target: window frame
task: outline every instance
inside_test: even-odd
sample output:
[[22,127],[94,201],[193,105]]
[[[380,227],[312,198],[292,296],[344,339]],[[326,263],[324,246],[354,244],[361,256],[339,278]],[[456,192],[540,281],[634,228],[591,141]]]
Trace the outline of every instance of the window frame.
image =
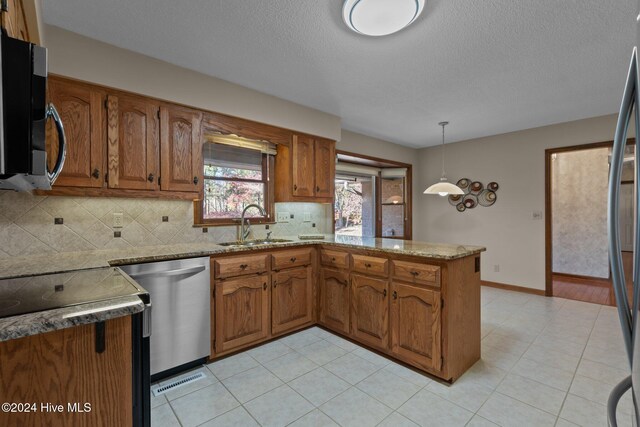
[[204,192],[206,180],[233,181],[258,183],[262,182],[265,186],[264,207],[267,216],[253,217],[249,218],[252,224],[271,224],[275,223],[274,212],[275,212],[274,193],[274,176],[275,156],[266,153],[262,153],[262,180],[258,180],[242,178],[212,177],[204,174],[204,161],[202,162],[203,174],[203,183],[201,193],[199,199],[194,200],[194,226],[200,226],[204,227],[211,226],[220,226],[239,225],[241,217],[233,218],[204,218],[204,211],[203,206],[205,198]]
[[[376,238],[380,238],[404,240],[412,240],[413,213],[412,209],[413,203],[413,194],[412,181],[413,175],[412,168],[412,164],[386,159],[379,158],[367,155],[341,150],[336,150],[336,155],[340,161],[356,165],[367,166],[372,166],[382,168],[406,168],[406,175],[404,179],[404,198],[403,202],[405,215],[403,236],[382,236],[382,222],[381,175],[376,179],[375,200],[376,210],[375,214],[376,218],[375,233]],[[333,230],[335,230],[335,213],[332,218],[334,218]],[[335,199],[333,208],[335,210]],[[344,156],[341,160],[339,156]]]

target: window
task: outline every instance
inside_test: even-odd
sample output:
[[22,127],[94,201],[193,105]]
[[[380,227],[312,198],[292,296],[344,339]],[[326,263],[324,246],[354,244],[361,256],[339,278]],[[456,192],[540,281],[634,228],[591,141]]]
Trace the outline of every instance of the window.
[[335,182],[334,216],[335,234],[366,237],[380,237],[402,239],[411,239],[411,165],[357,154],[338,151]]
[[252,218],[253,222],[266,222],[270,221],[272,210],[273,190],[272,186],[273,152],[267,145],[265,149],[260,149],[260,145],[247,147],[211,142],[206,142],[203,147],[204,171],[204,187],[200,219],[202,224],[236,224],[241,215],[243,209],[250,204],[257,204],[265,209],[267,215],[263,217],[257,209],[249,209],[246,214],[246,218]]

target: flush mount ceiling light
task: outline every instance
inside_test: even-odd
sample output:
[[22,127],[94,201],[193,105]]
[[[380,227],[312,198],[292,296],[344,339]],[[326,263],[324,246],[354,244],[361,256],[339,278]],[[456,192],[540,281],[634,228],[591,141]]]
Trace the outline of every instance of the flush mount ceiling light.
[[347,26],[352,30],[360,34],[372,36],[382,36],[391,34],[400,31],[415,21],[421,13],[424,7],[424,0],[345,0],[343,6],[343,19]]
[[424,192],[424,194],[437,194],[441,196],[454,195],[461,195],[465,194],[464,191],[457,186],[453,184],[448,182],[446,177],[444,165],[444,157],[445,141],[444,136],[445,130],[445,126],[450,123],[446,121],[438,123],[442,128],[442,175],[439,182],[436,183],[427,188]]

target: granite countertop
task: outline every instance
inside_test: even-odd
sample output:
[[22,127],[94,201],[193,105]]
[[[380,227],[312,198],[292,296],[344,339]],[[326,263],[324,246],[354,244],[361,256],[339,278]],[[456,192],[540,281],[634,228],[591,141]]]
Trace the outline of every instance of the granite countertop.
[[139,295],[148,293],[118,268],[107,267],[98,269],[79,270],[63,273],[30,276],[0,280],[0,342],[80,325],[98,322],[142,312],[146,307]]
[[[146,262],[244,252],[262,249],[293,247],[312,244],[321,244],[341,248],[365,249],[373,252],[402,254],[439,260],[451,260],[476,254],[486,250],[484,247],[377,238],[367,238],[352,236],[326,236],[324,240],[302,240],[296,237],[285,237],[291,242],[280,242],[248,247],[226,246],[208,243],[194,243],[143,247],[121,250],[102,250],[0,259],[0,285],[3,278],[6,286],[0,288],[0,300],[9,298],[18,287],[10,280],[25,280],[36,275],[60,273],[77,274],[83,271],[90,272],[105,270],[105,267]],[[144,310],[144,303],[137,295],[128,295],[105,300],[79,304],[67,307],[0,318],[0,342],[78,325],[97,322],[137,313]],[[123,280],[129,280],[127,276],[123,274]]]
[[0,318],[0,342],[85,324],[89,324],[142,312],[146,307],[140,298],[136,296],[128,296],[108,300],[49,310],[4,318]]
[[74,270],[185,258],[189,258],[231,253],[238,253],[260,249],[281,248],[315,244],[357,249],[366,249],[373,252],[401,254],[440,260],[451,260],[468,256],[485,251],[485,247],[378,238],[371,238],[352,236],[339,236],[327,235],[324,240],[302,240],[297,237],[285,236],[277,236],[292,242],[283,242],[247,247],[225,246],[209,243],[188,243],[142,247],[127,249],[87,251],[0,259],[0,278],[20,277],[33,275],[73,271]]

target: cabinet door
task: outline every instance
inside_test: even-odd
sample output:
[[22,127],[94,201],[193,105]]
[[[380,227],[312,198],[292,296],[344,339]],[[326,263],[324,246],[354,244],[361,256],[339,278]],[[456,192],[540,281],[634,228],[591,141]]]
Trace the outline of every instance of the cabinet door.
[[315,140],[315,197],[321,197],[332,198],[334,195],[335,169],[335,146],[333,141],[329,141]]
[[215,348],[217,354],[239,347],[257,342],[267,337],[269,329],[269,296],[268,275],[252,276],[247,276],[215,282]]
[[156,190],[159,171],[159,155],[158,104],[144,98],[133,96],[119,96],[109,95],[107,99],[108,117],[108,184],[110,188],[150,190]]
[[[64,126],[67,145],[67,153],[64,167],[55,184],[57,186],[102,187],[104,182],[104,158],[105,148],[103,142],[105,136],[103,107],[104,95],[101,91],[94,89],[86,85],[49,78],[49,97],[59,113]],[[47,152],[49,168],[53,169],[57,157],[58,147],[57,134],[53,127],[53,122],[49,121],[47,128]]]
[[164,105],[160,107],[161,115],[161,190],[191,192],[197,192],[202,184],[203,167],[202,162],[200,134],[202,114],[197,111],[182,107],[171,105]]
[[437,370],[441,368],[441,293],[425,288],[394,282],[391,285],[392,294],[391,307],[391,340],[392,352],[404,360],[419,367]]
[[[104,352],[96,352],[96,324],[88,324],[7,341],[0,343],[0,395],[3,401],[21,403],[36,403],[38,411],[19,413],[0,412],[0,425],[4,427],[39,426],[68,426],[72,425],[95,426],[109,425],[118,426],[129,426],[133,425],[132,398],[132,324],[130,315],[105,321],[104,326]],[[84,409],[83,403],[91,403],[91,410],[81,413],[68,412],[67,403],[73,404],[80,401],[80,409]],[[52,412],[41,411],[41,403],[64,404],[64,411]]]
[[294,268],[274,273],[272,277],[272,333],[275,334],[306,324],[312,321],[313,304],[312,267],[307,265],[306,267]]
[[324,267],[321,271],[320,294],[321,303],[320,306],[320,321],[326,326],[334,330],[348,334],[349,332],[349,295],[350,297],[349,289],[348,272],[342,272]]
[[351,314],[351,332],[353,337],[367,344],[384,349],[388,349],[388,328],[389,324],[388,314],[389,308],[388,295],[388,282],[384,280],[353,274],[352,279]]
[[292,145],[292,192],[293,196],[308,197],[314,196],[314,178],[315,159],[314,140],[306,136],[294,135]]

